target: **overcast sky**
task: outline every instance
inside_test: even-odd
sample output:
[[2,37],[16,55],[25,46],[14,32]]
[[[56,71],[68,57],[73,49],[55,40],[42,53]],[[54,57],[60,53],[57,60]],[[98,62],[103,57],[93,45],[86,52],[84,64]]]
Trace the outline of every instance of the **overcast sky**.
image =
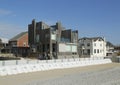
[[65,27],[68,29],[75,29],[79,30],[79,37],[97,37],[99,36],[107,38],[105,39],[115,44],[120,44],[120,0],[0,0],[0,37],[8,38],[9,39],[21,32],[29,30],[28,29],[28,24],[30,24],[32,20],[32,19],[36,19],[36,21],[43,21],[48,24],[50,25],[54,24],[58,21],[60,21],[63,25]]

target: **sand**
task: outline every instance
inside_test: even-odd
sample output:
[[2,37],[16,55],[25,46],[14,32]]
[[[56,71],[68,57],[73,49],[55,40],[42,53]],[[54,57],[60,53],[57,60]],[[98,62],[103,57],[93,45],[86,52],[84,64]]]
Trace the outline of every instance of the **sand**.
[[6,76],[0,76],[0,85],[33,85],[29,83],[35,82],[49,80],[63,77],[67,75],[73,75],[78,73],[89,72],[100,71],[109,69],[117,67],[120,67],[120,63],[110,63],[108,64],[94,65],[90,66],[80,67],[75,68],[59,69],[55,70],[43,71],[28,73],[14,75]]

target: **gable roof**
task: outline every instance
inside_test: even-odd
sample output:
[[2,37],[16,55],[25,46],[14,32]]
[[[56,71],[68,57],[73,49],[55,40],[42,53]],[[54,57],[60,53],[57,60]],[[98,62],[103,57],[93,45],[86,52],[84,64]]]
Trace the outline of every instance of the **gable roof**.
[[20,33],[9,40],[10,41],[16,41],[24,35],[28,33],[29,32],[22,32]]
[[104,38],[100,37],[95,37],[87,38],[89,37],[85,37],[78,40],[87,40],[85,39],[91,40],[95,40],[93,41],[99,40],[103,40],[104,42]]
[[105,40],[101,37],[92,37],[94,38],[90,38],[95,41],[98,40],[103,40],[103,41]]

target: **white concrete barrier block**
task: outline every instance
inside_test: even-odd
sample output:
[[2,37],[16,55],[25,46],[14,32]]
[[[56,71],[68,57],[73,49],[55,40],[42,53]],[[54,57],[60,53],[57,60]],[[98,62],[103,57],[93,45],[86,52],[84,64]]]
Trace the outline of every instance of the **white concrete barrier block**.
[[[47,62],[45,61],[38,61],[40,62],[36,61],[30,61],[29,64],[24,61],[17,61],[18,65],[6,66],[1,66],[0,69],[0,76],[11,75],[21,73],[25,73],[38,71],[42,71],[54,69],[62,69],[67,68],[78,67],[91,65],[100,64],[110,63],[113,62],[109,59],[97,58],[85,58],[87,59],[83,58],[79,59],[79,58],[77,59],[63,59],[63,61],[60,60],[62,59],[54,60],[48,60]],[[15,63],[7,62],[8,65],[10,63],[13,64]],[[25,63],[23,66],[22,62]]]
[[5,67],[1,67],[0,70],[0,76],[6,76],[7,75],[7,71]]

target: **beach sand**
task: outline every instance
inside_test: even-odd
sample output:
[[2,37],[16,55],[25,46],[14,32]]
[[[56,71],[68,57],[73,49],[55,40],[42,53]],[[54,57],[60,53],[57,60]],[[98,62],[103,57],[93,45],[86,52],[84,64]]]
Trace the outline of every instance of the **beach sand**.
[[59,69],[56,70],[42,71],[37,72],[25,73],[15,75],[1,76],[0,77],[0,85],[24,85],[22,84],[26,85],[31,82],[33,82],[41,80],[47,80],[49,79],[62,77],[66,75],[69,75],[78,73],[87,72],[91,72],[103,70],[108,69],[115,67],[120,67],[120,63],[111,63],[107,64],[95,65],[90,66],[80,67],[75,68]]

